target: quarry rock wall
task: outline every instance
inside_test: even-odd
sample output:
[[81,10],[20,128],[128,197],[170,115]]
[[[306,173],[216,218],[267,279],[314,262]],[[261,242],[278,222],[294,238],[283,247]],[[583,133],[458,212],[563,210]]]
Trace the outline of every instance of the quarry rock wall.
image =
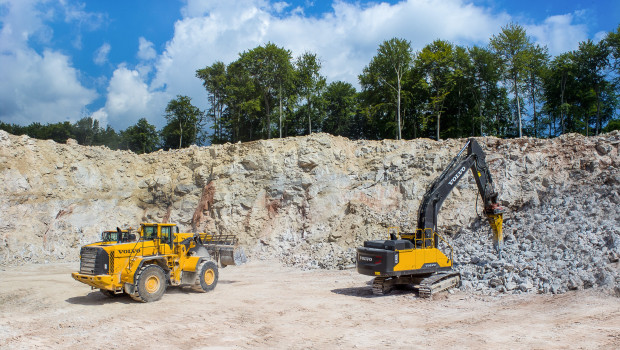
[[[425,139],[408,140],[356,141],[324,134],[155,152],[143,155],[122,151],[37,140],[0,131],[0,266],[78,259],[80,246],[97,240],[102,230],[139,226],[140,222],[175,222],[182,230],[236,234],[251,259],[276,258],[286,264],[307,268],[345,268],[353,265],[355,248],[368,239],[387,238],[387,227],[398,226],[403,232],[415,228],[418,206],[427,187],[466,143],[466,139],[436,141]],[[494,255],[487,223],[479,217],[482,209],[473,176],[465,176],[446,200],[439,215],[439,230],[451,241],[465,281],[463,287],[483,291],[529,291],[554,292],[599,285],[618,286],[620,182],[619,132],[592,137],[570,134],[549,140],[528,138],[504,140],[491,137],[477,138],[485,153],[505,213],[506,253],[501,262]]]

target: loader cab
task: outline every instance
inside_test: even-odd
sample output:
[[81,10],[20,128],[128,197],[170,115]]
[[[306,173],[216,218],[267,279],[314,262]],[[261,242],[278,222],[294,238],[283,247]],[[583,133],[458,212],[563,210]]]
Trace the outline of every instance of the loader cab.
[[171,244],[172,242],[172,227],[170,226],[161,226],[160,229],[160,239],[162,244]]
[[149,240],[153,240],[157,238],[157,225],[143,225],[142,239],[146,241]]
[[131,242],[136,241],[136,235],[131,233],[132,228],[121,230],[117,228],[117,230],[103,231],[101,235],[101,241],[107,243],[118,243]]
[[[142,224],[142,238],[144,242],[150,241],[154,243],[156,249],[159,254],[168,254],[172,253],[173,249],[174,237],[173,231],[176,226],[175,224]],[[178,227],[177,230],[178,233]]]

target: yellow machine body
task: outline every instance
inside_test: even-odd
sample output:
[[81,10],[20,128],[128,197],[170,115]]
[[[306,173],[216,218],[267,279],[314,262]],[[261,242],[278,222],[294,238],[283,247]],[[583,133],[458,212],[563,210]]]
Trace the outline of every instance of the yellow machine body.
[[[209,234],[179,233],[176,224],[162,223],[142,223],[139,230],[140,238],[137,242],[120,243],[112,242],[99,242],[87,245],[81,248],[80,259],[80,271],[72,273],[73,278],[92,287],[117,294],[124,292],[131,295],[136,292],[136,279],[144,268],[150,265],[157,265],[164,273],[164,280],[160,282],[172,285],[195,284],[197,271],[201,263],[210,260],[220,261],[221,266],[235,265],[235,259],[231,257],[236,248],[230,245],[236,243],[236,238],[233,242],[228,235],[225,241],[220,237]],[[217,238],[219,242],[211,242]]]

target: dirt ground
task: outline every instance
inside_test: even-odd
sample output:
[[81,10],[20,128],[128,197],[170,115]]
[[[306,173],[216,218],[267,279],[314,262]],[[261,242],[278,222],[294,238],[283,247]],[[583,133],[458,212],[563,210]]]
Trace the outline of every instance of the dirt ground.
[[127,296],[108,298],[71,278],[69,273],[78,268],[78,263],[30,265],[17,269],[4,268],[0,273],[0,349],[56,348],[69,349],[242,349],[270,348],[291,349],[449,348],[454,349],[620,349],[620,298],[596,291],[573,292],[562,295],[529,295],[493,297],[472,295],[460,291],[439,294],[431,300],[418,299],[413,291],[402,290],[383,297],[372,296],[368,277],[357,274],[354,270],[338,271],[313,270],[305,271],[280,266],[277,262],[255,261],[242,266],[221,268],[219,282],[214,292],[203,294],[172,286],[160,301],[146,304],[135,302]]

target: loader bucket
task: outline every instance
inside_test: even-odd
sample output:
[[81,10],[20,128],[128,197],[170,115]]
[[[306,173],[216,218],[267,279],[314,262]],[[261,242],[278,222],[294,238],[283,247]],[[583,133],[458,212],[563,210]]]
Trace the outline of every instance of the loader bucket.
[[207,249],[211,255],[217,257],[222,266],[235,265],[240,265],[247,262],[247,258],[242,247],[237,245],[237,240],[236,236],[227,234],[199,234],[201,242]]
[[243,264],[248,261],[244,251],[243,247],[223,247],[220,251],[220,264],[223,266],[233,265],[238,266]]

